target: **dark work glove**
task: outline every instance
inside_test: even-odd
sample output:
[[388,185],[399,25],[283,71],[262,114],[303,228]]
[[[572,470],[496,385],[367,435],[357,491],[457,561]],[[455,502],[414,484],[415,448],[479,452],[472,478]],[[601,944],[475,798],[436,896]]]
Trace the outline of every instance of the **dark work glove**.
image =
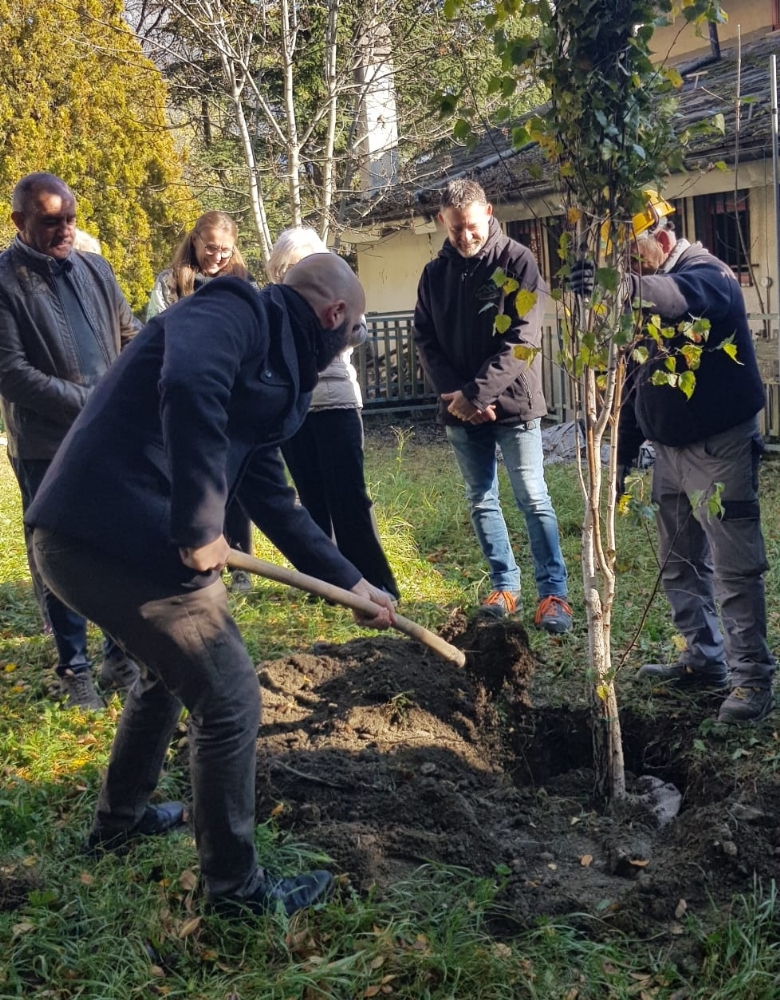
[[593,295],[595,280],[595,264],[591,260],[581,259],[576,261],[572,266],[570,274],[567,282],[570,289],[574,294],[589,298]]

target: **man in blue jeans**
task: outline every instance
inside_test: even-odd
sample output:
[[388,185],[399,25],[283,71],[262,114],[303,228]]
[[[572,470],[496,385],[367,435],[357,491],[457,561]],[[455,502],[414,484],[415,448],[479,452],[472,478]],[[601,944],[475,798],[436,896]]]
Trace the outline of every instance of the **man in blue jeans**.
[[[414,319],[414,338],[424,370],[440,397],[440,411],[464,481],[475,532],[489,566],[492,591],[480,608],[482,614],[499,617],[519,611],[520,579],[499,497],[496,448],[500,447],[517,505],[525,517],[530,543],[538,598],[534,624],[550,633],[564,633],[572,628],[572,611],[567,601],[567,575],[560,548],[557,520],[544,477],[540,419],[548,412],[541,385],[541,355],[517,357],[515,347],[540,348],[544,297],[546,290],[531,251],[502,233],[480,184],[460,178],[449,182],[442,192],[439,217],[448,237],[437,257],[426,266],[420,280]],[[507,295],[491,278],[498,268],[518,285]],[[530,308],[514,306],[517,292],[532,292]],[[509,319],[506,329],[499,332],[494,320],[499,312]]]

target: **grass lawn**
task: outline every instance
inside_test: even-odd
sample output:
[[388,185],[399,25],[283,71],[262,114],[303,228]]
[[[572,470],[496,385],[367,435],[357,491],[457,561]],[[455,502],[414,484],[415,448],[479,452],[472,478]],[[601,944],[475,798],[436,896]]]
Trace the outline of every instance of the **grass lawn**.
[[[698,945],[697,962],[675,965],[665,942],[633,939],[623,933],[587,934],[575,923],[553,917],[509,934],[497,931],[493,916],[503,872],[489,878],[430,865],[384,890],[359,894],[346,888],[332,903],[295,917],[228,923],[202,912],[193,839],[186,831],[137,843],[125,857],[86,858],[80,853],[121,706],[116,697],[99,716],[64,709],[55,697],[52,641],[42,635],[25,560],[18,491],[8,464],[0,460],[0,839],[0,999],[42,997],[99,1000],[164,997],[200,1000],[343,1000],[383,996],[440,1000],[624,1000],[770,1000],[780,995],[780,911],[775,884],[752,884],[715,923],[688,926]],[[401,589],[404,615],[436,630],[456,606],[472,608],[489,589],[450,451],[431,428],[400,425],[368,430],[367,471],[382,536]],[[318,642],[346,642],[360,634],[348,612],[258,579],[251,597],[230,598],[250,653],[257,662],[305,650]],[[655,588],[654,526],[619,523],[620,585],[614,616],[614,644],[627,675],[648,658],[674,658],[676,642],[663,597],[653,599],[640,634],[635,634]],[[556,679],[573,701],[582,701],[587,648],[581,612],[574,635],[561,642],[534,631],[531,641],[542,674]],[[572,605],[581,608],[579,546],[582,503],[574,469],[555,465],[547,470],[570,574]],[[780,646],[780,463],[769,462],[762,468],[762,506],[770,569],[767,580],[770,645]],[[282,872],[324,863],[312,828],[312,844],[299,843],[275,827],[273,819],[256,830],[261,862]],[[162,791],[165,797],[188,797],[186,758],[173,747]],[[780,748],[775,722],[762,736],[760,766],[779,782]],[[748,755],[757,744],[746,737],[728,742],[728,755]],[[514,537],[525,537],[519,513],[507,502],[504,507]],[[258,536],[257,555],[278,562],[279,555]],[[517,541],[526,580],[531,572],[526,543]],[[90,638],[97,658],[101,639],[95,629]],[[530,622],[534,608],[527,604],[523,616]]]

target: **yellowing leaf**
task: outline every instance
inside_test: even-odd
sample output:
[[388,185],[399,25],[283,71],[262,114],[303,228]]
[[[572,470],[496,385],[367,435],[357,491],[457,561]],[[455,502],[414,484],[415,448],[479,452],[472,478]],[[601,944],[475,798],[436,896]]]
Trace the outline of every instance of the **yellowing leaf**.
[[511,327],[511,317],[503,313],[497,315],[494,320],[494,334],[503,334]]
[[515,311],[520,318],[525,317],[535,305],[537,300],[537,294],[529,289],[521,289],[517,294],[515,298]]
[[743,364],[737,359],[737,346],[733,343],[725,343],[723,346],[723,351],[735,362],[739,364]]
[[567,211],[567,218],[568,224],[572,226],[576,224],[582,217],[582,213],[580,209],[571,207]]
[[275,817],[279,815],[284,812],[285,807],[284,803],[278,803],[271,811],[270,816]]
[[15,663],[7,663],[4,667],[4,673],[11,673],[15,671],[17,667]]

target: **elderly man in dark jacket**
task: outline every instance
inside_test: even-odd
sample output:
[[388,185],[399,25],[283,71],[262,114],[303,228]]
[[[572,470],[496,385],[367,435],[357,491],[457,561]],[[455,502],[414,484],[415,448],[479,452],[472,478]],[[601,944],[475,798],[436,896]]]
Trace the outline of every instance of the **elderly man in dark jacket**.
[[[23,510],[27,510],[57,449],[95,386],[139,327],[107,261],[98,254],[74,251],[76,204],[72,191],[60,178],[43,172],[25,176],[14,188],[11,216],[19,232],[10,248],[0,255],[0,400],[8,441],[8,453],[21,490]],[[103,704],[93,686],[86,642],[86,622],[41,585],[26,531],[31,572],[42,609],[51,626],[58,651],[57,672],[69,696],[69,704],[100,709]],[[136,666],[109,637],[105,638],[101,680],[105,686],[127,689],[139,674]],[[107,506],[112,498],[102,490],[98,470],[82,482],[83,494],[97,494]]]
[[[135,834],[162,832],[182,819],[181,803],[149,806],[183,704],[190,717],[190,761],[195,834],[207,897],[217,904],[245,904],[260,912],[281,902],[288,914],[322,895],[331,879],[325,871],[279,880],[258,868],[254,845],[256,745],[261,710],[257,674],[228,609],[226,590],[218,575],[230,551],[222,533],[226,505],[236,496],[253,521],[299,569],[374,600],[382,608],[368,624],[386,628],[392,621],[391,599],[366,582],[296,502],[286,480],[277,445],[301,426],[318,373],[362,331],[363,291],[347,263],[333,254],[316,254],[290,269],[284,283],[258,291],[245,280],[229,277],[214,282],[152,319],[106,375],[66,438],[27,515],[41,572],[54,592],[113,633],[148,671],[130,690],[117,731],[90,838],[92,847],[112,846]],[[84,478],[97,470],[110,503],[83,487]]]
[[[520,578],[499,499],[496,446],[501,450],[515,498],[527,524],[538,597],[535,625],[550,632],[566,632],[572,627],[572,613],[567,601],[567,574],[560,548],[557,520],[544,478],[540,420],[548,412],[542,389],[540,353],[529,361],[515,355],[515,346],[540,349],[545,287],[530,250],[503,235],[482,188],[472,180],[449,181],[442,193],[439,218],[449,234],[438,256],[422,272],[414,318],[414,337],[423,367],[440,398],[440,413],[464,481],[475,532],[489,566],[492,591],[479,611],[498,617],[518,611]],[[515,309],[516,293],[505,296],[492,277],[497,268],[535,299],[530,309]],[[498,309],[509,323],[501,333],[493,325]]]
[[[730,268],[699,244],[676,238],[668,218],[674,209],[654,192],[647,192],[647,211],[634,217],[635,252],[630,292],[648,312],[658,314],[666,327],[703,317],[710,325],[690,399],[680,390],[652,382],[653,373],[662,368],[666,357],[689,343],[681,333],[667,343],[660,358],[655,342],[648,338],[649,361],[634,366],[627,381],[619,429],[618,458],[623,474],[636,458],[642,441],[649,438],[655,449],[652,496],[656,506],[662,581],[675,625],[687,643],[676,664],[644,664],[638,676],[684,689],[731,687],[717,718],[724,723],[756,722],[770,712],[773,702],[771,689],[775,663],[767,644],[763,575],[768,567],[760,523],[758,495],[758,466],[763,447],[757,417],[765,401],[741,289]],[[722,484],[722,514],[709,515],[705,505],[716,484]],[[574,291],[592,292],[592,276],[583,281],[581,265],[571,279]],[[736,350],[736,363],[721,346],[730,339]],[[718,606],[725,634],[720,633]]]

